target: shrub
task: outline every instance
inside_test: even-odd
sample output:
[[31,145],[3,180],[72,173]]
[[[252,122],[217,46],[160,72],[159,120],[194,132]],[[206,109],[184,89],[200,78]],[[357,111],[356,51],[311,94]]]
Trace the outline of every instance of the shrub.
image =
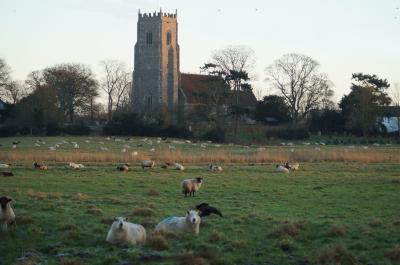
[[269,138],[277,139],[290,140],[302,140],[307,139],[310,137],[310,133],[305,129],[301,128],[295,129],[290,128],[287,128],[283,129],[278,129],[268,130],[266,133],[266,137]]
[[49,136],[56,136],[61,134],[63,130],[61,126],[58,123],[54,122],[50,122],[46,124],[46,135]]
[[207,140],[214,141],[212,142],[217,142],[221,143],[225,141],[225,131],[221,129],[212,129],[208,131],[202,136],[202,139]]
[[71,135],[88,135],[91,133],[91,129],[89,126],[82,124],[78,124],[74,125],[69,125],[64,127],[64,130],[63,128],[64,133]]
[[5,126],[0,128],[0,137],[9,137],[14,136],[16,135],[18,131],[18,127],[11,125],[7,126]]

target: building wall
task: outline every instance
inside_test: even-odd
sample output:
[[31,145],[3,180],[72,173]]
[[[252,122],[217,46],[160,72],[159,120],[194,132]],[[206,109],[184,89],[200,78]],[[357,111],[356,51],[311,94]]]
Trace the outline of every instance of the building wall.
[[[138,19],[137,42],[135,46],[134,80],[133,91],[133,106],[136,111],[146,114],[156,114],[165,109],[172,111],[176,109],[178,102],[179,72],[179,51],[176,14],[167,14],[159,12],[151,14],[143,14],[139,13]],[[150,32],[152,36],[152,41],[151,46],[148,42]]]

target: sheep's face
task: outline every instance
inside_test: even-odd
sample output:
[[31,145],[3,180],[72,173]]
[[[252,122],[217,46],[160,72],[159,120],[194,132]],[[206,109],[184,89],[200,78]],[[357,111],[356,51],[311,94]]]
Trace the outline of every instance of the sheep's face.
[[189,211],[188,211],[186,216],[186,220],[192,224],[196,224],[200,223],[200,218],[197,211],[191,210]]
[[120,217],[115,217],[114,220],[114,227],[115,225],[118,229],[122,230],[124,227],[124,223],[127,219],[128,218]]
[[0,204],[2,209],[5,209],[7,206],[12,200],[12,199],[5,197],[1,197],[0,200]]
[[198,183],[202,183],[203,177],[197,177],[196,179]]

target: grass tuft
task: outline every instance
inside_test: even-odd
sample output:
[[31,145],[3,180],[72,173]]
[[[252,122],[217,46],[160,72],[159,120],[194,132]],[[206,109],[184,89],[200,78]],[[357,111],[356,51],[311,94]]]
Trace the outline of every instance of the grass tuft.
[[285,239],[280,240],[278,244],[280,248],[284,251],[289,251],[293,249],[294,249],[294,245],[292,240],[287,238],[283,238]]
[[397,245],[392,248],[386,251],[385,253],[385,257],[389,259],[393,262],[400,262],[400,245]]
[[148,195],[151,196],[159,196],[160,195],[160,191],[159,193],[158,191],[154,189],[150,189],[148,192]]
[[137,208],[129,215],[132,216],[138,216],[149,217],[154,215],[154,211],[152,209],[146,208]]
[[163,235],[159,234],[153,234],[148,237],[146,241],[146,247],[150,248],[154,250],[160,251],[169,249],[169,245],[167,240],[165,239]]
[[87,200],[89,196],[83,193],[78,192],[78,193],[73,194],[71,197],[71,199],[78,201],[85,201]]
[[176,257],[177,261],[177,265],[208,265],[209,263],[203,258],[192,253],[183,253],[185,254],[181,254]]
[[225,240],[226,238],[223,232],[217,231],[215,230],[211,232],[208,238],[210,242],[220,242]]
[[358,260],[353,254],[349,252],[345,246],[341,245],[334,245],[330,246],[327,246],[322,249],[319,254],[318,259],[319,264],[323,265],[328,264],[352,265],[356,265],[360,264]]
[[80,258],[72,257],[68,257],[66,258],[62,258],[61,261],[61,265],[81,265],[82,263],[81,259]]
[[331,225],[328,230],[327,235],[333,237],[342,237],[346,234],[346,230],[344,226],[339,225],[335,224],[331,224]]
[[368,226],[375,227],[373,228],[378,227],[382,225],[382,220],[378,218],[373,218],[375,219],[370,220],[368,224],[370,225]]

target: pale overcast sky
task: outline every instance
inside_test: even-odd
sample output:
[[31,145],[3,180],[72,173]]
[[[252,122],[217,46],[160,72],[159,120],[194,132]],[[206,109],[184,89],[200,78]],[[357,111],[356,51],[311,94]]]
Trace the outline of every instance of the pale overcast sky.
[[321,71],[326,72],[334,84],[335,96],[337,100],[349,91],[351,72],[361,72],[374,74],[388,79],[390,83],[400,83],[400,0],[250,0],[244,1],[222,0],[218,1],[204,0],[200,1],[176,0],[4,0],[0,0],[0,57],[5,58],[12,70],[13,79],[24,80],[31,71],[66,62],[77,62],[89,65],[99,78],[100,72],[99,61],[106,59],[117,59],[125,62],[129,67],[133,68],[134,47],[136,40],[137,9],[147,12],[157,11],[162,7],[163,11],[172,12],[178,9],[179,41],[181,49],[181,72],[198,73],[201,65],[209,59],[212,51],[230,45],[246,45],[254,50],[257,58],[255,73],[258,78],[254,85],[257,89],[264,89],[264,93],[269,93],[264,71],[265,67],[284,54],[292,52],[307,54],[321,64]]

